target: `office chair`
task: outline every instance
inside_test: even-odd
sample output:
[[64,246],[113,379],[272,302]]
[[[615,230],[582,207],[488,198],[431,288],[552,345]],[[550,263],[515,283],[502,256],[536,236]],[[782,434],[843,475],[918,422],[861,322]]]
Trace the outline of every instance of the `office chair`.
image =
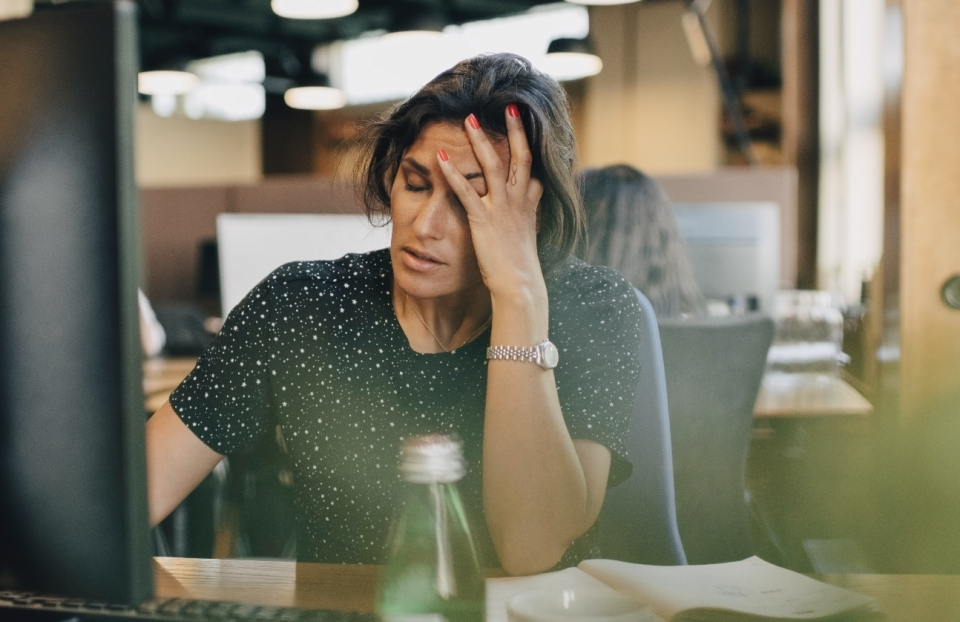
[[626,481],[608,491],[600,515],[602,548],[605,557],[624,561],[660,565],[684,565],[686,560],[678,529],[675,507],[671,436],[666,385],[656,316],[651,305],[644,295],[636,291],[642,313],[640,352],[641,367],[634,408],[627,434],[627,458],[633,465],[633,472]]
[[759,314],[724,318],[662,319],[659,327],[670,410],[677,517],[681,538],[688,561],[693,564],[714,563],[743,559],[755,553],[750,533],[750,513],[745,497],[745,476],[754,406],[763,376],[767,352],[774,335],[774,321]]

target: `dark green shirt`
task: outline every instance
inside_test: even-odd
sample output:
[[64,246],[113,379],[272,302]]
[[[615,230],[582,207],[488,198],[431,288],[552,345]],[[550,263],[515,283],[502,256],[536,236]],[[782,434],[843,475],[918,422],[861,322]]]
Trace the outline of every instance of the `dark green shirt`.
[[[400,444],[411,435],[442,432],[460,435],[469,471],[458,485],[486,566],[498,565],[483,517],[481,463],[489,329],[469,344],[449,353],[421,354],[412,350],[395,316],[390,295],[392,272],[387,249],[363,255],[348,255],[336,261],[298,262],[284,265],[265,279],[232,311],[220,333],[191,374],[170,397],[174,410],[200,439],[220,454],[238,453],[279,423],[293,463],[298,560],[334,563],[381,563],[391,520],[404,496],[397,468]],[[609,485],[622,481],[630,473],[623,444],[638,378],[640,309],[631,286],[613,270],[589,266],[573,257],[549,275],[550,337],[561,353],[555,375],[562,412],[572,439],[592,439],[608,447],[613,455]],[[564,562],[573,563],[591,552],[594,529],[572,547]]]

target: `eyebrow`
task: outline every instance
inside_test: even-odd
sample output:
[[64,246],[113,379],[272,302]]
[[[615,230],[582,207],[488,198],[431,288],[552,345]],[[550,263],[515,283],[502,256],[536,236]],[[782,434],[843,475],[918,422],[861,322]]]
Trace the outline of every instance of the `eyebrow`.
[[[401,161],[407,164],[426,177],[430,177],[430,170],[422,164],[418,162],[413,158],[408,156]],[[482,171],[466,173],[464,176],[468,181],[476,178],[484,178],[484,175]]]

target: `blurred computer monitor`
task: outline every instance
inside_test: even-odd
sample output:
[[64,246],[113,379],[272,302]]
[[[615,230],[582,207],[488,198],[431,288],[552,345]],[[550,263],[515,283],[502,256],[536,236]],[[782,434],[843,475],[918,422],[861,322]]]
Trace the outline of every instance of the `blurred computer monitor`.
[[119,602],[138,602],[151,596],[151,547],[146,505],[143,400],[137,314],[137,285],[139,277],[139,231],[133,171],[132,121],[136,95],[136,25],[133,2],[40,4],[30,18],[0,22],[0,584],[11,587]]
[[217,217],[217,233],[222,311],[224,319],[250,290],[275,269],[287,262],[336,259],[348,253],[363,253],[389,246],[391,230],[390,226],[375,227],[362,214],[222,214]]
[[757,297],[760,311],[772,315],[780,280],[780,208],[775,202],[707,202],[701,203],[674,203],[674,212],[681,236],[684,240],[695,278],[706,298],[727,301],[733,298]]

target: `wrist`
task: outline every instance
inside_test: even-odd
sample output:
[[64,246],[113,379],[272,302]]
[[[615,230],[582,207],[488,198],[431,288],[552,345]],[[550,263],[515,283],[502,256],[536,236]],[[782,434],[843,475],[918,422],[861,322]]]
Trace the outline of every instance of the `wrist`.
[[546,310],[548,305],[548,296],[546,286],[543,280],[541,276],[537,279],[517,279],[508,285],[504,285],[500,287],[490,288],[491,303],[494,311],[499,310],[510,313],[516,311]]
[[546,286],[513,289],[508,293],[491,294],[493,322],[491,333],[491,345],[533,346],[548,338],[549,320],[549,307]]

